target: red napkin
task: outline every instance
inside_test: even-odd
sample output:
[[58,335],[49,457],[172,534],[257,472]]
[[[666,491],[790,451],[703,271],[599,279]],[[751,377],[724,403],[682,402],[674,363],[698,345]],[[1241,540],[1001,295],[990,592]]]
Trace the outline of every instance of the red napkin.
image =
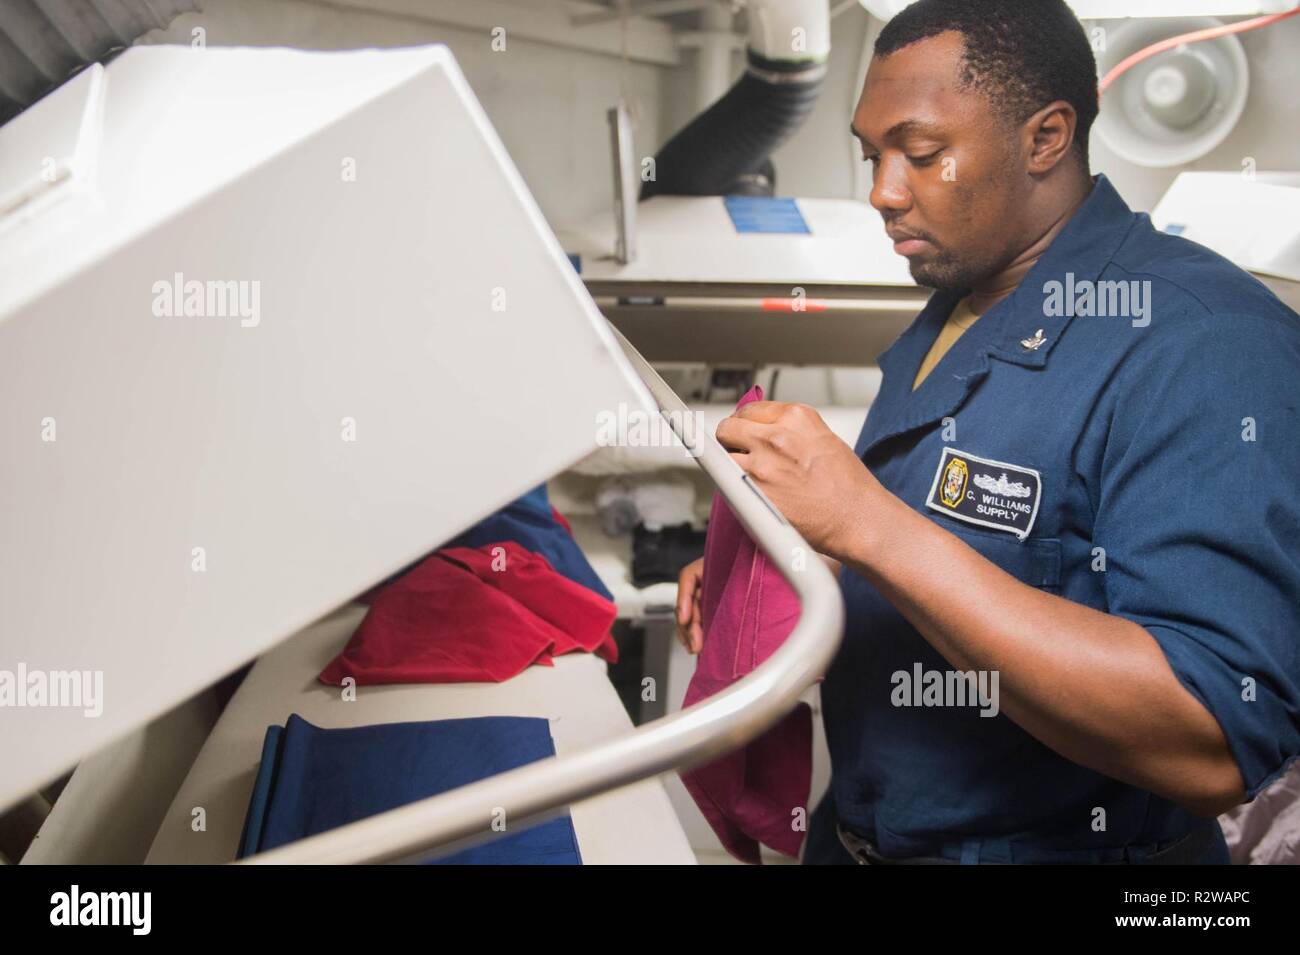
[[438,550],[395,581],[370,593],[370,609],[345,649],[319,675],[323,683],[338,684],[351,675],[358,684],[500,682],[513,677],[532,664],[551,665],[551,657],[579,650],[593,652],[610,662],[617,662],[617,648],[610,631],[617,610],[612,602],[555,571],[546,558],[509,540],[478,548],[456,547]]

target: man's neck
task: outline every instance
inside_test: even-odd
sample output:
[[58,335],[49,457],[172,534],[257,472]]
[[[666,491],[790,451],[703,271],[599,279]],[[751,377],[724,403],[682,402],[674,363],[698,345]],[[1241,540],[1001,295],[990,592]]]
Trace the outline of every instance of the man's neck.
[[994,275],[974,285],[966,299],[968,306],[976,315],[982,315],[1013,292],[1066,225],[1090,193],[1094,185],[1090,177],[1084,177],[1079,185],[1050,218],[1045,226],[1036,230],[1037,235],[1026,248],[1005,267]]

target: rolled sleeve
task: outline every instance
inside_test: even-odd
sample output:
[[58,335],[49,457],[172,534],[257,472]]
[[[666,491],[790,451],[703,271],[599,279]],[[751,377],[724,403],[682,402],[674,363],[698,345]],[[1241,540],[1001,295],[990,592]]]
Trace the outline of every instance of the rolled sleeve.
[[1101,470],[1093,541],[1105,551],[1105,585],[1110,612],[1142,625],[1158,643],[1177,677],[1217,720],[1240,769],[1250,800],[1300,752],[1300,413],[1300,331],[1278,319],[1219,315],[1194,319],[1190,328],[1156,331],[1116,378],[1117,394]]

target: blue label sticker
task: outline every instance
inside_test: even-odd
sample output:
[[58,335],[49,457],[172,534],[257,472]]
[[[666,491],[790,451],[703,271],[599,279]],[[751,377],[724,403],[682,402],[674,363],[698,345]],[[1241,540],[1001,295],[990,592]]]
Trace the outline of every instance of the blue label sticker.
[[777,233],[812,234],[793,198],[728,196],[723,199],[737,233]]

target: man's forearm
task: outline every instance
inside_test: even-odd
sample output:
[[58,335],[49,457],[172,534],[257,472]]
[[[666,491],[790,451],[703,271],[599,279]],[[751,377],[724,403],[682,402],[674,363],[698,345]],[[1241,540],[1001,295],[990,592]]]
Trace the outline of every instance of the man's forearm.
[[[884,491],[861,505],[848,524],[853,530],[837,548],[836,558],[867,578],[956,669],[999,671],[1000,709],[1031,735],[1070,760],[1164,796],[1195,811],[1210,816],[1237,803],[1242,795],[1242,780],[1217,721],[1180,683],[1153,637],[1138,624],[1044,592],[1015,579],[961,541]],[[934,567],[945,568],[943,587],[935,584]]]

